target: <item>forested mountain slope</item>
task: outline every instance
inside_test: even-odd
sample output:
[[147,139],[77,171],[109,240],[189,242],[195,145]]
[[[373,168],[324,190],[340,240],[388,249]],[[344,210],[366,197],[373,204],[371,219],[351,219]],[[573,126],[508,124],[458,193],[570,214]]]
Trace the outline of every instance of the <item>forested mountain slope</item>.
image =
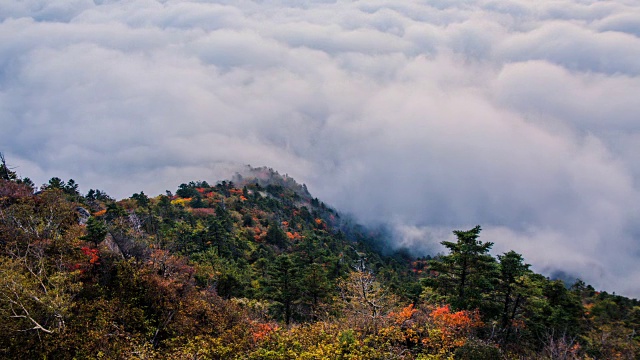
[[640,306],[639,301],[599,292],[579,280],[571,287],[532,272],[520,253],[510,252],[494,257],[488,253],[493,243],[482,241],[479,228],[455,232],[457,242],[443,242],[449,253],[432,258],[417,258],[405,250],[389,251],[384,232],[361,227],[311,195],[306,187],[267,168],[251,169],[234,179],[211,184],[203,180],[180,185],[174,193],[150,197],[141,192],[119,201],[94,188],[82,196],[75,182],[53,178],[39,190],[2,164],[0,190],[0,357],[14,359],[65,358],[152,359],[391,359],[491,359],[495,358],[566,359],[637,359],[639,355]]

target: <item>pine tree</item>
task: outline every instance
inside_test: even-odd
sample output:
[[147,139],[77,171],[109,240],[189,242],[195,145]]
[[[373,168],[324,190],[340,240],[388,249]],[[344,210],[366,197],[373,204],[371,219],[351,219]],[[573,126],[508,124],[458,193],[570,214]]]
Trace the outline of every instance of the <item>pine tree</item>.
[[81,238],[84,240],[90,241],[97,245],[104,239],[108,232],[107,228],[104,221],[98,219],[92,216],[87,220],[86,228],[87,230],[87,234]]
[[529,264],[524,263],[523,256],[514,251],[510,251],[502,255],[498,255],[500,272],[498,289],[499,299],[502,308],[500,318],[500,325],[503,332],[502,345],[506,344],[509,340],[512,330],[512,324],[516,317],[519,311],[524,305],[526,299],[522,290],[524,286],[522,277],[529,272]]
[[17,180],[17,174],[8,167],[6,163],[5,158],[2,152],[0,152],[0,179],[3,179],[9,181],[13,181]]
[[304,278],[301,284],[301,292],[303,300],[310,308],[311,318],[314,322],[318,320],[320,310],[320,306],[325,298],[327,298],[331,288],[331,284],[328,279],[326,271],[320,264],[314,263],[305,268],[304,273]]
[[497,267],[495,260],[488,252],[494,244],[490,242],[482,242],[478,240],[481,229],[479,225],[469,231],[453,231],[457,238],[457,242],[445,241],[441,242],[451,253],[431,262],[431,270],[437,272],[437,276],[426,281],[429,285],[446,297],[446,299],[455,309],[466,310],[481,308],[488,304],[487,299],[495,284]]
[[266,297],[281,304],[283,308],[283,314],[285,323],[289,326],[293,313],[293,306],[295,301],[299,298],[300,292],[300,285],[298,277],[298,270],[294,263],[291,259],[289,255],[282,255],[277,257],[272,267],[268,271],[268,276],[266,280]]

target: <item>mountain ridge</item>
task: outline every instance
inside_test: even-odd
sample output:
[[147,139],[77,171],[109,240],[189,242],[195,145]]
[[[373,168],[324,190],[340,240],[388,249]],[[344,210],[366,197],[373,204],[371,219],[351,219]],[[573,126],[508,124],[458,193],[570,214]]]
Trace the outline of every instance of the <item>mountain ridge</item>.
[[481,228],[454,232],[457,242],[442,242],[450,253],[418,258],[405,249],[390,249],[384,230],[363,227],[311,195],[305,185],[270,168],[248,168],[244,174],[211,185],[205,181],[182,183],[176,191],[151,197],[141,192],[117,201],[101,190],[90,189],[86,196],[79,193],[76,181],[53,178],[36,193],[32,184],[4,167],[0,171],[0,240],[0,315],[6,316],[0,327],[0,358],[58,357],[159,358],[327,358],[384,358],[392,356],[408,359],[443,358],[553,358],[555,352],[564,351],[571,358],[635,358],[640,347],[635,329],[640,325],[640,304],[637,300],[600,292],[579,280],[569,287],[531,271],[520,254],[510,252],[494,257],[487,253],[493,244],[480,238]]

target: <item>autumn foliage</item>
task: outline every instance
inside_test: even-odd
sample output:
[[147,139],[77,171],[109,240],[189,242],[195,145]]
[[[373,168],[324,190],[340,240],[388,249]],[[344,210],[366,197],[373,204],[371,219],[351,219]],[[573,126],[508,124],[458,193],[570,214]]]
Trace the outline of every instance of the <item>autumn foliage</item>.
[[452,312],[449,305],[444,305],[433,310],[428,314],[431,321],[431,326],[428,331],[429,336],[421,340],[424,346],[439,353],[446,353],[455,348],[464,346],[474,329],[483,325],[478,312],[462,311]]
[[637,359],[639,354],[640,302],[598,291],[579,281],[570,288],[530,270],[519,254],[507,253],[496,258],[488,253],[489,245],[478,241],[480,228],[455,233],[470,244],[448,243],[451,254],[417,259],[406,251],[395,252],[384,246],[385,233],[349,224],[337,212],[309,195],[306,187],[263,167],[254,176],[210,185],[202,181],[181,184],[177,192],[150,198],[141,193],[117,202],[98,190],[83,196],[58,178],[39,193],[17,180],[0,180],[0,358],[24,359],[423,359]]
[[100,258],[98,254],[98,249],[90,249],[89,247],[85,246],[81,248],[82,253],[88,257],[89,259],[89,263],[92,264],[99,264],[99,260]]

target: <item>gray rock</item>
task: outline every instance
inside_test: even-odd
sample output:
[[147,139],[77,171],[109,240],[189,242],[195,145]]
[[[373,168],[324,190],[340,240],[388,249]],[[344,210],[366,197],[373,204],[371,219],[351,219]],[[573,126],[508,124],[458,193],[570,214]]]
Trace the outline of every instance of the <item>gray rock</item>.
[[88,220],[91,215],[89,211],[82,207],[79,206],[75,209],[78,215],[78,221],[80,225],[86,225],[86,224]]

